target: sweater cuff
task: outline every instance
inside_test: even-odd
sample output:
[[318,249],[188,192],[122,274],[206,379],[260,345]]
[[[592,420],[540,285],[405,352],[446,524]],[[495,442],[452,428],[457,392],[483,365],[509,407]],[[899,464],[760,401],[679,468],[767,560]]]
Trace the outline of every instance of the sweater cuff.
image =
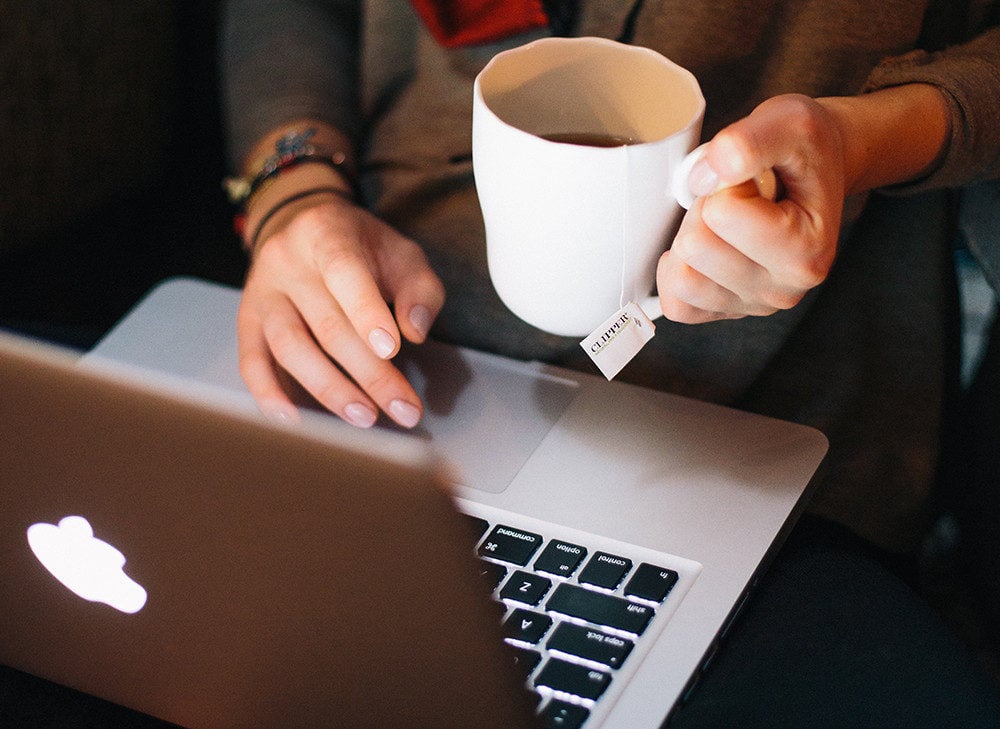
[[863,88],[863,93],[910,83],[923,83],[933,85],[940,89],[950,111],[951,121],[950,137],[939,157],[924,176],[917,180],[890,188],[894,192],[915,192],[928,189],[960,186],[972,181],[991,179],[1000,177],[1000,125],[995,124],[1000,115],[1000,28],[996,28],[965,45],[934,53],[918,50],[883,60],[871,73]]

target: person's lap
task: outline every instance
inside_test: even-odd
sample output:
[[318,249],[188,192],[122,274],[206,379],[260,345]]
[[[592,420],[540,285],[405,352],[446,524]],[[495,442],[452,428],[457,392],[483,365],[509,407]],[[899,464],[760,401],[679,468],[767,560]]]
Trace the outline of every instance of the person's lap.
[[946,624],[908,585],[882,564],[863,542],[838,525],[807,517],[796,527],[686,706],[680,709],[671,725],[686,729],[693,727],[986,727],[1000,726],[1000,699],[997,688]]

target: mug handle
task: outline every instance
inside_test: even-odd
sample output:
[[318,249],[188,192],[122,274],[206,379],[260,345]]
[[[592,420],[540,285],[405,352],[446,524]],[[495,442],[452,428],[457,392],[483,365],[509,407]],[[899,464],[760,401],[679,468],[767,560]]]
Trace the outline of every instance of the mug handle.
[[[694,204],[695,198],[688,186],[688,178],[694,165],[704,157],[706,143],[700,145],[686,155],[674,173],[670,192],[679,205],[687,210]],[[773,201],[777,198],[778,190],[778,181],[773,169],[769,168],[758,175],[753,181],[757,187],[759,195]],[[645,314],[652,320],[662,316],[657,295],[643,298],[639,303]]]
[[[693,205],[695,198],[688,186],[688,178],[694,165],[704,157],[707,143],[700,145],[686,155],[676,170],[672,178],[671,193],[678,203],[687,211]],[[778,186],[777,178],[773,170],[769,168],[761,173],[753,180],[757,187],[759,195],[773,201],[777,198]]]

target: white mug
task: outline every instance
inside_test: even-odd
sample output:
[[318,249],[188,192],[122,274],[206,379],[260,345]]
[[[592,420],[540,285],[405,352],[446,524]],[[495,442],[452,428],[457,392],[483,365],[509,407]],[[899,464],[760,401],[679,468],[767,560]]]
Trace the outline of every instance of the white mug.
[[[696,156],[689,154],[698,143],[706,103],[694,75],[652,50],[598,38],[546,38],[496,55],[474,81],[473,158],[475,180],[485,223],[489,276],[506,307],[526,322],[556,335],[585,336],[629,301],[636,301],[652,319],[661,314],[658,299],[654,296],[656,265],[678,223],[682,204],[689,207],[686,179]],[[610,136],[618,146],[592,146],[597,137]]]

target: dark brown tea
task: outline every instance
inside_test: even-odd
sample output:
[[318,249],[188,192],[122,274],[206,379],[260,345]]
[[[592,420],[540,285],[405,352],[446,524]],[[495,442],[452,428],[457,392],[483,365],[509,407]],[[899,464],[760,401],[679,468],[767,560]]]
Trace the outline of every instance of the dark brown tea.
[[636,139],[625,136],[602,133],[576,132],[565,132],[539,135],[544,139],[553,142],[598,147],[617,147],[639,143]]

